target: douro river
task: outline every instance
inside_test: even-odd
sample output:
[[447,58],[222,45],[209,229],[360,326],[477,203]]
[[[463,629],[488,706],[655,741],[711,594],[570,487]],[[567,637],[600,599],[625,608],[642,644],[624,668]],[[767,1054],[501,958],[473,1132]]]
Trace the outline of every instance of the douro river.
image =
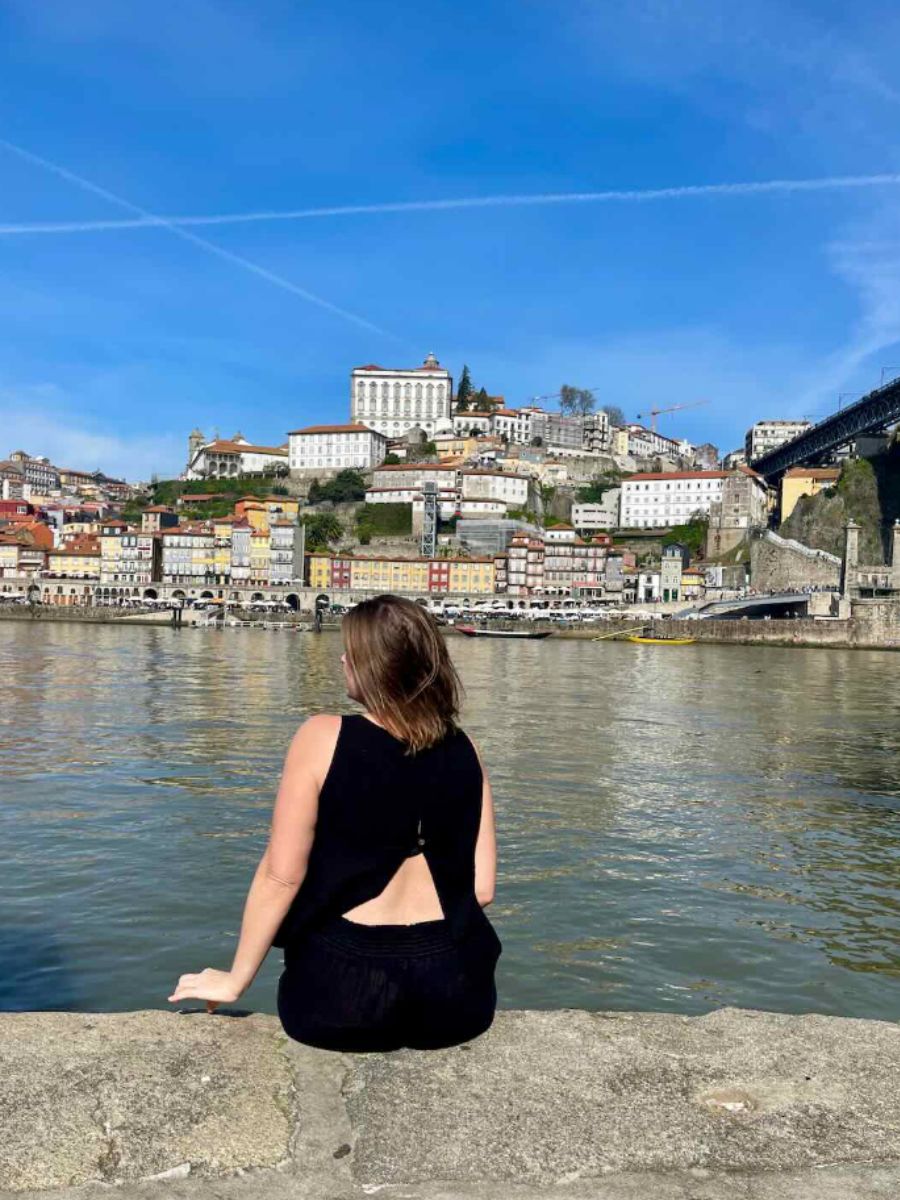
[[[702,1012],[723,1005],[898,1019],[900,966],[900,656],[888,653],[697,645],[682,648],[551,640],[523,643],[453,639],[450,647],[466,687],[465,724],[481,746],[495,793],[499,855],[497,896],[489,911],[504,944],[497,977],[501,1006]],[[299,722],[316,711],[352,711],[343,693],[338,635],[1,622],[0,1009],[120,1010],[162,1007],[180,973],[231,964],[247,889],[264,846],[284,752]],[[273,949],[239,1006],[273,1012],[282,952]]]

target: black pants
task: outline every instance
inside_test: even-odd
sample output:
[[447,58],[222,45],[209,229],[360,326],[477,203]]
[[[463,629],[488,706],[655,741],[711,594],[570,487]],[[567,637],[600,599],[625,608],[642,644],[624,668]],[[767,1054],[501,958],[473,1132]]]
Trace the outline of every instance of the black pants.
[[402,1048],[433,1049],[460,1044],[482,1034],[493,1022],[497,999],[494,972],[503,945],[483,911],[465,938],[457,943],[450,937],[445,919],[406,925],[362,925],[337,916],[285,947],[285,967],[278,984],[278,1013],[286,1034],[307,1045],[339,1051],[386,1051]]

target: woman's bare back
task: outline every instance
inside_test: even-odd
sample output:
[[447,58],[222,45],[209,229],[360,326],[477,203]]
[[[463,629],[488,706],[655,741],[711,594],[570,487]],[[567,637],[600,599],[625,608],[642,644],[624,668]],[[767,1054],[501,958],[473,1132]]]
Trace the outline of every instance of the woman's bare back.
[[441,920],[444,916],[429,867],[423,853],[406,858],[384,889],[379,895],[342,914],[346,919],[365,925],[390,924],[413,924],[425,921]]

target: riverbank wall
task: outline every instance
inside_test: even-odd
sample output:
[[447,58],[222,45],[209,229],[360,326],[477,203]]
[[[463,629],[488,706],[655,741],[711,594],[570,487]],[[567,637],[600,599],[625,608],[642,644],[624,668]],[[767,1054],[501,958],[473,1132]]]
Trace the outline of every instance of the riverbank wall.
[[316,1200],[502,1198],[588,1200],[832,1200],[900,1196],[900,1025],[881,1021],[724,1008],[696,1017],[656,1013],[500,1010],[491,1029],[471,1042],[442,1050],[347,1055],[309,1048],[286,1038],[277,1018],[231,1007],[211,1014],[200,1010],[105,1013],[0,1013],[0,1196],[18,1199],[106,1196],[195,1197],[205,1200]]

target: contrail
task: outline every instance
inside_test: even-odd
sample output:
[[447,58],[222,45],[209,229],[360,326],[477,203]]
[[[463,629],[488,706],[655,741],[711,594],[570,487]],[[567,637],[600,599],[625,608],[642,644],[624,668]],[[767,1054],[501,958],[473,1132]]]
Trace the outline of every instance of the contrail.
[[74,185],[135,214],[137,218],[124,222],[101,223],[114,227],[118,224],[129,226],[158,226],[225,261],[241,267],[259,277],[311,303],[382,336],[393,336],[362,317],[346,310],[253,262],[180,227],[177,222],[151,213],[123,198],[60,166],[6,140],[0,138],[0,147],[34,165],[41,167]]
[[[286,210],[267,210],[241,213],[188,216],[156,216],[126,205],[139,214],[135,220],[70,221],[0,224],[0,235],[90,232],[159,226],[174,230],[194,226],[211,226],[260,222],[291,221],[344,216],[515,207],[613,203],[635,203],[719,196],[740,196],[773,193],[784,194],[900,185],[900,172],[868,175],[676,186],[654,189],[611,190],[584,192],[521,194],[345,205]],[[31,156],[25,155],[70,179],[74,177]],[[119,203],[124,203],[91,185],[91,190]],[[227,254],[215,246],[214,252]],[[0,140],[0,144],[15,149]]]

